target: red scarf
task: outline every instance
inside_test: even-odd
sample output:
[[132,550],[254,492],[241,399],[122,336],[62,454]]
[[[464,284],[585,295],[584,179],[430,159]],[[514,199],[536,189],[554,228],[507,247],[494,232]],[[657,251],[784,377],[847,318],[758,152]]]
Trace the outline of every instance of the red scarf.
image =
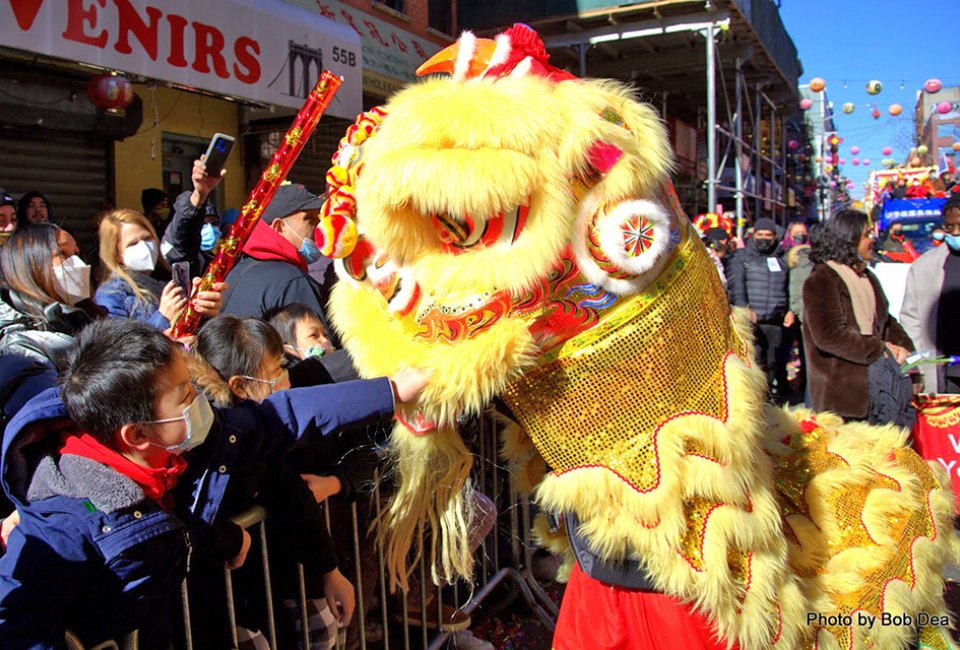
[[87,433],[67,435],[60,450],[61,455],[74,455],[90,459],[105,465],[136,482],[143,490],[146,497],[161,502],[167,491],[175,485],[178,477],[187,469],[187,462],[179,456],[171,454],[168,466],[156,468],[145,467],[127,458],[116,451],[107,447]]

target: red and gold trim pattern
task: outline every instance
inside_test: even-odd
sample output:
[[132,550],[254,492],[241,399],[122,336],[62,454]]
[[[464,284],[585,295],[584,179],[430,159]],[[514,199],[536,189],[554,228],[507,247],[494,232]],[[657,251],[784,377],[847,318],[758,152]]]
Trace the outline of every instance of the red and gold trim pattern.
[[937,396],[922,396],[915,401],[919,411],[921,408],[925,424],[937,429],[944,429],[952,427],[960,423],[960,396],[946,394]]
[[451,343],[473,337],[487,329],[509,313],[511,306],[509,293],[501,291],[489,296],[481,296],[460,308],[451,308],[447,306],[432,305],[426,308],[418,318],[420,329],[414,336],[418,339],[434,342]]

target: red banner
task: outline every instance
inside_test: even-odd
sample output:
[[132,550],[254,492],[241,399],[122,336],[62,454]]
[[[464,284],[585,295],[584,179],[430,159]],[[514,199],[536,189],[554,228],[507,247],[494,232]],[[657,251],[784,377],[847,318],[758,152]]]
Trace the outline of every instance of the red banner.
[[916,402],[918,418],[913,431],[915,448],[925,460],[938,462],[949,475],[955,495],[960,497],[960,395],[950,394],[933,396],[920,396]]

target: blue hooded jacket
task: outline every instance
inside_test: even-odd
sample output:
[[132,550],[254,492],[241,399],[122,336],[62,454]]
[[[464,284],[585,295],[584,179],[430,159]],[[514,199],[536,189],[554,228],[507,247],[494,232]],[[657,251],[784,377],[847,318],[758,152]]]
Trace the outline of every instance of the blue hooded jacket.
[[281,391],[258,404],[248,401],[237,407],[219,410],[206,442],[185,455],[189,467],[179,479],[176,514],[165,512],[135,482],[106,466],[86,458],[57,454],[64,435],[75,429],[55,387],[43,391],[23,407],[6,427],[0,462],[0,482],[20,514],[20,523],[9,536],[7,552],[0,560],[0,644],[4,648],[65,648],[64,631],[68,628],[89,646],[139,628],[141,648],[164,646],[174,625],[175,599],[187,571],[192,544],[204,542],[214,522],[232,473],[259,459],[278,454],[315,435],[326,435],[342,426],[393,415],[393,389],[387,378]]
[[3,423],[9,421],[22,407],[25,403],[44,390],[57,385],[57,374],[51,363],[44,362],[36,358],[10,353],[0,354],[0,414]]

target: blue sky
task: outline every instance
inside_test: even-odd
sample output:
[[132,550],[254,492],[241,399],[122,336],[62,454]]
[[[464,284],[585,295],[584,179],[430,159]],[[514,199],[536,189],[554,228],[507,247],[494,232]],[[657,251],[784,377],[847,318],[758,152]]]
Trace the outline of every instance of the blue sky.
[[[803,67],[800,84],[820,76],[827,81],[827,98],[834,103],[838,132],[844,139],[839,155],[848,160],[842,172],[857,183],[853,196],[863,196],[862,185],[871,169],[879,169],[883,146],[893,147],[893,158],[902,161],[913,142],[913,115],[917,93],[928,78],[939,78],[945,86],[960,86],[960,32],[957,28],[960,4],[955,0],[781,0],[780,15],[798,50]],[[859,158],[871,159],[871,167],[851,165],[850,146],[860,147]],[[884,90],[872,97],[864,88],[872,78],[881,81]],[[902,104],[903,112],[898,118],[890,117],[887,108],[894,103]],[[840,107],[846,102],[853,102],[857,107],[852,115],[843,114]],[[876,121],[871,115],[874,102],[883,114]]]

